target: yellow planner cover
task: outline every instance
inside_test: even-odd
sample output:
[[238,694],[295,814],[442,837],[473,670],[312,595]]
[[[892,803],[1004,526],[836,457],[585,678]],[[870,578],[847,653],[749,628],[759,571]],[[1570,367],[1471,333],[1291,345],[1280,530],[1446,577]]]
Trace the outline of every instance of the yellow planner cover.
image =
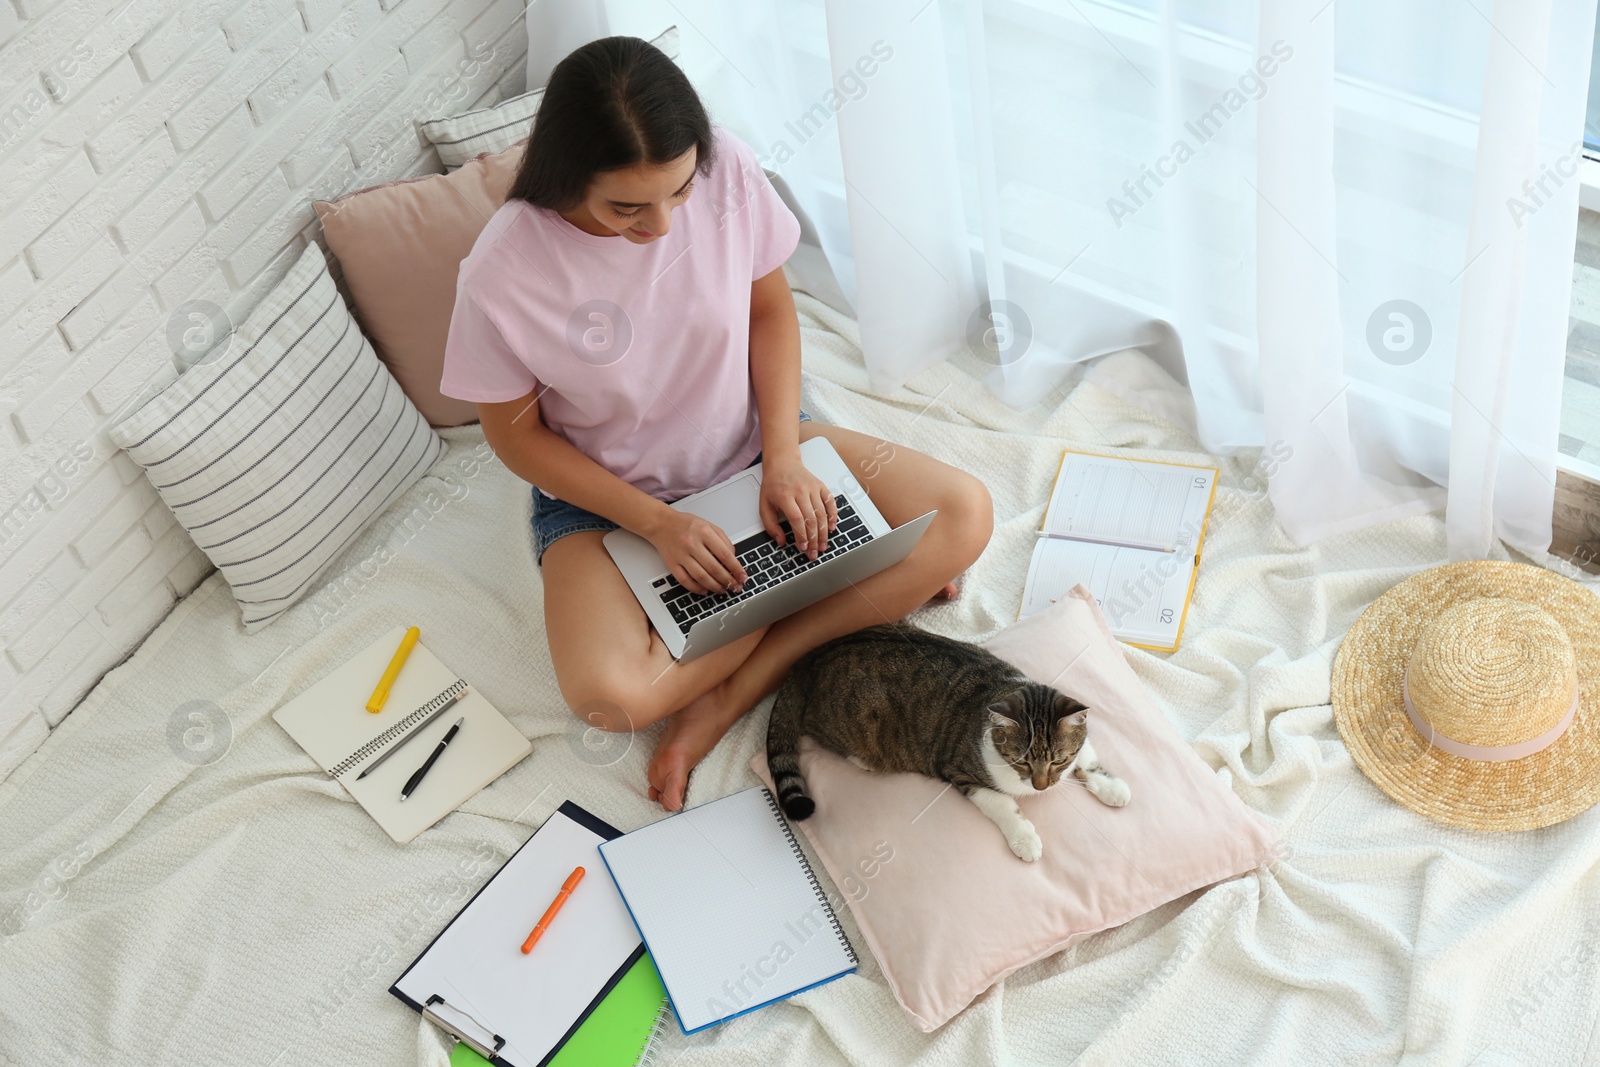
[[1018,618],[1043,610],[1080,582],[1093,593],[1113,633],[1124,642],[1154,651],[1174,651],[1178,647],[1190,603],[1219,474],[1217,467],[1120,457],[1065,450],[1031,559]]

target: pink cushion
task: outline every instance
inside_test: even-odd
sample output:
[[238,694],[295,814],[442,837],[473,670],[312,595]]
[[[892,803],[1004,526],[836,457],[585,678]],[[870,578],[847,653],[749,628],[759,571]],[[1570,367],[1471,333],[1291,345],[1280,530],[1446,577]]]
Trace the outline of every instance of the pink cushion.
[[482,153],[453,172],[385,183],[334,200],[313,202],[331,251],[338,260],[359,324],[410,400],[433,426],[454,426],[477,420],[476,405],[439,392],[447,333],[455,299],[458,268],[488,221],[505,201],[527,144],[526,138],[500,153]]
[[[1019,802],[1045,842],[1042,858],[1030,864],[1014,857],[997,827],[957,791],[919,774],[871,774],[803,738],[800,762],[818,811],[799,825],[838,886],[897,999],[922,1031],[935,1030],[1005,975],[1095,932],[1116,926],[1189,892],[1250,870],[1274,857],[1278,839],[1267,822],[1244,804],[1175,731],[1131,669],[1089,592],[1080,585],[1048,609],[1016,622],[984,645],[1035,679],[1087,702],[1091,737],[1103,765],[1130,785],[1131,801],[1122,809],[1109,808],[1073,783]],[[772,788],[763,752],[750,761],[753,769]]]

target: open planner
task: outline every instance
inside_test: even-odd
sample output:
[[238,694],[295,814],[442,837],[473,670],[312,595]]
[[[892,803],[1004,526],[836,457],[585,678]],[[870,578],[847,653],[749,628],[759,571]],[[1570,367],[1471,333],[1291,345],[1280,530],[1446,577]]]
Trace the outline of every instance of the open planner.
[[[397,626],[275,711],[273,718],[328,773],[342,785],[398,844],[411,840],[531,752],[529,740],[487,700],[418,641],[394,681],[380,713],[369,713],[364,707],[407,629]],[[463,720],[460,730],[417,788],[404,802],[399,799],[402,787],[458,718]],[[406,745],[365,778],[356,778],[394,745]],[[424,726],[418,726],[444,704],[459,696],[446,711]]]
[[600,852],[657,967],[681,1028],[686,1035],[852,972],[858,961],[819,882],[770,792],[758,786],[679,813],[599,845]]
[[[664,1020],[666,1008],[640,938],[612,881],[603,873],[598,844],[621,833],[579,806],[567,801],[528,839],[394,983],[390,992],[488,1061],[501,1067],[564,1067],[571,1062],[590,1067],[639,1062]],[[524,955],[520,946],[573,869],[580,866],[587,872],[531,951]],[[563,1057],[563,1046],[578,1039],[587,1018],[606,1010],[605,1027],[591,1028],[586,1047]],[[608,1052],[605,1039],[632,1047]]]
[[1064,454],[1029,567],[1019,619],[1043,609],[1080,582],[1094,595],[1114,634],[1130,644],[1158,651],[1174,651],[1178,646],[1199,561],[1200,547],[1214,496],[1218,472],[1216,468],[1105,456],[1068,450]]

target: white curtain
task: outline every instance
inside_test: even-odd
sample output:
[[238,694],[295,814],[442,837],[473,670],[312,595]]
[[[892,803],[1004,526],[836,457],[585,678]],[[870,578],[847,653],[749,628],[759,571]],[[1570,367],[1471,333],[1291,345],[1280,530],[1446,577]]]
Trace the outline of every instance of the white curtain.
[[651,35],[672,21],[684,32],[684,63],[715,115],[750,143],[802,206],[860,328],[874,387],[889,391],[932,364],[955,358],[1018,409],[1046,400],[1099,354],[1138,346],[1192,390],[1198,439],[1218,454],[1260,445],[1271,450],[1270,493],[1288,533],[1302,543],[1384,519],[1445,506],[1452,559],[1486,556],[1493,537],[1534,552],[1548,546],[1578,191],[1577,171],[1595,15],[1594,0],[901,0],[792,0],[756,6],[745,0],[570,0],[572,19],[608,19],[611,32]]

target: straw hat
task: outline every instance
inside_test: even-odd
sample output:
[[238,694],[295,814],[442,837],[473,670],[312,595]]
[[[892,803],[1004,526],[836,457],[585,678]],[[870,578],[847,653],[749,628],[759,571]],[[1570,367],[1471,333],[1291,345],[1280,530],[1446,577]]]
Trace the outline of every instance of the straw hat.
[[1370,604],[1344,638],[1333,667],[1332,702],[1337,727],[1356,764],[1383,792],[1410,809],[1444,823],[1476,830],[1525,830],[1558,823],[1600,802],[1600,598],[1581,584],[1530,564],[1471,560],[1434,567],[1403,580]]

